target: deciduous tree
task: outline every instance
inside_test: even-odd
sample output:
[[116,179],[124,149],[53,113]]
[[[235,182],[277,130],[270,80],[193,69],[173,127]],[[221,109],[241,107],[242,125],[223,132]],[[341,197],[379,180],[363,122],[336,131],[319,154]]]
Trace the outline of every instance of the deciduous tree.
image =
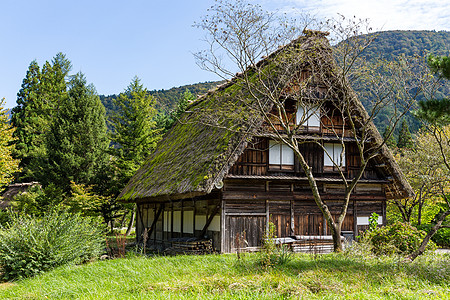
[[[310,19],[304,18],[305,23],[301,26],[283,18],[278,18],[276,14],[264,12],[261,8],[241,1],[217,1],[216,5],[209,9],[210,14],[204,17],[197,25],[207,33],[207,50],[197,53],[196,58],[201,68],[214,72],[225,79],[238,72],[233,81],[243,92],[233,95],[248,105],[248,115],[262,115],[267,124],[258,135],[267,135],[292,149],[309,183],[314,199],[331,230],[335,251],[342,251],[341,228],[345,218],[351,195],[370,162],[382,151],[386,151],[385,142],[378,133],[372,122],[382,108],[388,105],[393,108],[389,126],[393,131],[399,121],[415,102],[415,98],[420,94],[424,68],[419,65],[413,70],[411,61],[406,58],[397,62],[370,64],[359,58],[375,36],[362,34],[368,29],[366,20],[348,19],[330,20],[322,24],[322,28],[331,32],[330,39],[337,45],[331,50],[325,39],[326,33],[304,29],[303,34],[318,38],[306,47],[295,45],[284,47],[282,51],[275,51],[278,46],[287,44],[301,33],[303,28],[312,24]],[[321,196],[319,185],[307,160],[300,149],[302,144],[316,144],[332,162],[339,175],[343,188],[342,204],[336,217],[331,214],[327,203]],[[335,137],[342,147],[339,154],[333,155],[320,141],[307,138],[299,134],[310,117],[320,112],[322,116],[331,116],[324,128],[335,133]],[[360,160],[360,166],[355,170],[353,178],[349,179],[343,169],[345,150],[344,134],[352,135]],[[348,79],[361,82],[369,87],[367,92],[374,95],[367,114],[357,109],[353,91],[349,87]],[[293,121],[287,105],[287,101],[295,101],[305,112],[297,122]],[[218,122],[205,114],[205,124],[216,127]],[[386,81],[380,70],[395,76],[395,80]],[[333,124],[333,115],[341,117],[345,124]],[[266,63],[258,63],[262,57],[266,57]],[[298,74],[302,65],[306,73]],[[331,98],[333,107],[326,106]]]
[[3,186],[8,184],[14,179],[13,175],[19,170],[19,160],[13,158],[12,153],[14,149],[14,144],[11,143],[14,141],[13,134],[14,130],[9,123],[7,113],[4,107],[5,100],[0,98],[0,191],[3,191]]

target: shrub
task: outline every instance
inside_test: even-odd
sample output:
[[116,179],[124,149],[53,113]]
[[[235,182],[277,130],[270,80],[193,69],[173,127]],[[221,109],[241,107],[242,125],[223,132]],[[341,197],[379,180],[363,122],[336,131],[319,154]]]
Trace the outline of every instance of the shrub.
[[293,252],[285,245],[276,245],[275,240],[275,225],[271,222],[269,222],[269,230],[265,234],[262,244],[261,251],[259,252],[259,256],[258,261],[263,267],[268,268],[272,267],[276,265],[282,265],[292,260],[293,256]]
[[[390,255],[395,254],[404,255],[408,255],[414,252],[420,245],[426,233],[406,223],[396,222],[396,223],[366,231],[362,237],[362,242],[367,242],[370,246],[373,253],[377,255]],[[431,243],[428,248],[432,248],[435,244]]]
[[104,240],[102,228],[95,219],[82,217],[78,214],[71,214],[65,211],[61,212],[54,211],[46,214],[38,220],[28,216],[20,216],[10,212],[10,222],[4,227],[0,227],[0,268],[1,276],[6,280],[32,276],[65,264],[84,262],[98,256],[104,248]]
[[[441,228],[433,235],[432,240],[434,242],[439,246],[449,248],[450,246],[450,228]],[[433,225],[431,224],[426,224],[418,226],[418,228],[427,232],[430,230]]]

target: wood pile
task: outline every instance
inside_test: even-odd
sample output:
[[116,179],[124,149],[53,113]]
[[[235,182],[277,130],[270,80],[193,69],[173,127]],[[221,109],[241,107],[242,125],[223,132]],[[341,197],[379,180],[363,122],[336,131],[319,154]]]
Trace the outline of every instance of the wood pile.
[[212,240],[201,240],[193,238],[188,239],[184,238],[175,239],[171,240],[172,246],[164,250],[164,253],[168,255],[175,255],[179,254],[196,255],[209,254],[214,252],[213,246],[212,244]]

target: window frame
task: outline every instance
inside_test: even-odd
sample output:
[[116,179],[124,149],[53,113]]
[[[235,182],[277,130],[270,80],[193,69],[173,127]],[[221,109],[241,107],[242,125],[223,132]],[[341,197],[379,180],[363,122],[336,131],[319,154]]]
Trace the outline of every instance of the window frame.
[[[321,125],[321,115],[320,108],[319,106],[309,105],[303,105],[299,103],[298,102],[297,107],[295,119],[295,124],[301,126],[306,127],[307,130],[312,131],[320,131]],[[306,119],[304,123],[300,123],[300,122],[305,115],[306,115]]]
[[[271,171],[288,171],[286,172],[294,171],[295,167],[295,155],[293,150],[287,145],[283,143],[273,140],[269,140],[268,159],[268,169]],[[284,157],[286,157],[286,152],[288,155],[287,160],[284,160]],[[272,156],[276,154],[276,157]]]
[[[323,143],[324,151],[324,162],[323,167],[324,165],[324,170],[328,169],[329,170],[336,170],[336,166],[340,166],[341,170],[345,170],[346,165],[347,161],[346,156],[345,149],[341,143]],[[344,154],[342,158],[343,160],[341,166],[341,158],[340,154],[344,151]]]

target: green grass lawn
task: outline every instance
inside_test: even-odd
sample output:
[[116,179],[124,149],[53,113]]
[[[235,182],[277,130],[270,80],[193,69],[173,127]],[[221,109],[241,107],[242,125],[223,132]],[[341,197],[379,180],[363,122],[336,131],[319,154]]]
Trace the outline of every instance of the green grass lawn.
[[238,261],[235,255],[221,255],[158,257],[146,258],[138,257],[96,262],[79,266],[66,266],[33,278],[7,283],[0,284],[0,299],[299,299],[450,299],[450,255],[444,254],[423,256],[412,263],[402,262],[394,258],[369,258],[339,254],[332,254],[319,256],[303,255],[296,255],[293,260],[282,266],[266,269],[257,264],[257,254],[247,254],[243,260]]

